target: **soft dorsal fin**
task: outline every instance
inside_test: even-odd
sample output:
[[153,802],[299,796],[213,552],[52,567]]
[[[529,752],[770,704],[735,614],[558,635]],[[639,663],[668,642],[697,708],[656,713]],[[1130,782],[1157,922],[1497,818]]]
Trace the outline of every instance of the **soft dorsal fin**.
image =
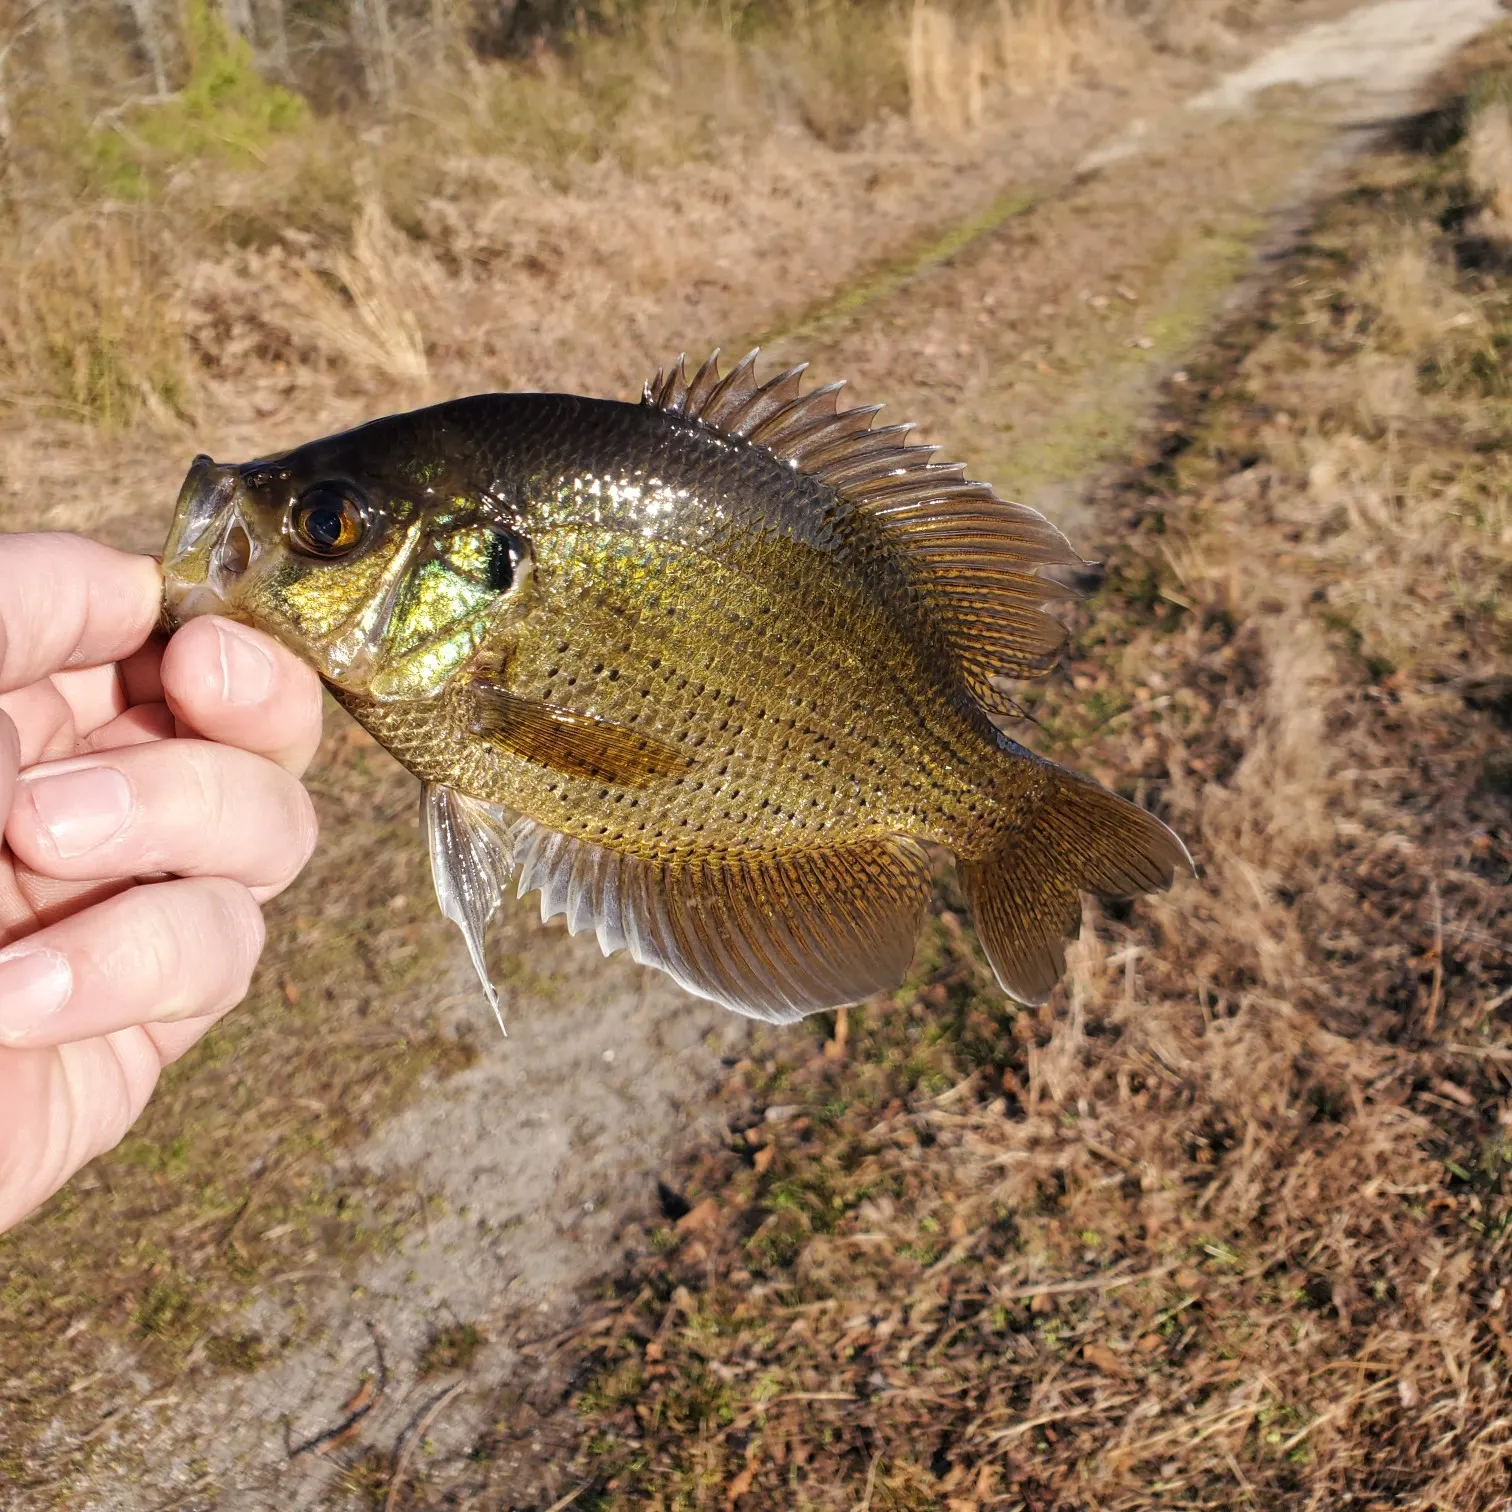
[[721,378],[717,349],[688,380],[684,356],[644,387],[643,403],[754,443],[829,486],[860,515],[869,519],[919,595],[959,669],[968,693],[989,713],[1017,712],[1013,701],[992,679],[1042,677],[1054,666],[1065,637],[1064,627],[1041,608],[1048,601],[1076,597],[1075,591],[1038,574],[1043,565],[1087,566],[1058,529],[1036,510],[998,498],[989,485],[966,479],[964,464],[936,462],[936,447],[908,442],[911,425],[873,426],[879,406],[839,408],[840,382],[800,393],[805,364],[796,365],[763,384],[756,381],[754,349]]

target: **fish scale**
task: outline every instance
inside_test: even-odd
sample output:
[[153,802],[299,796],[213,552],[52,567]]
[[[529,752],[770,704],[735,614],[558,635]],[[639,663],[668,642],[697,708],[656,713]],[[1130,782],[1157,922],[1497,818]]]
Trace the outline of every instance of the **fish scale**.
[[[423,780],[450,782],[471,796],[519,810],[562,832],[665,860],[684,855],[695,842],[730,852],[908,833],[960,849],[973,843],[997,753],[962,711],[947,707],[928,720],[918,701],[898,697],[920,674],[912,650],[866,597],[803,581],[804,548],[779,540],[748,543],[743,564],[659,551],[653,588],[646,561],[627,561],[612,549],[619,534],[594,534],[603,551],[586,544],[582,529],[537,534],[533,606],[485,655],[499,660],[511,690],[552,703],[569,703],[608,721],[644,729],[686,755],[689,768],[658,788],[617,787],[570,777],[496,745],[436,738],[437,722],[429,705],[344,699],[348,710]],[[697,612],[710,599],[747,628],[742,639],[708,635]],[[467,720],[457,717],[438,723],[449,732],[466,729]],[[876,653],[868,660],[854,649],[859,641]]]
[[1179,839],[1144,810],[1005,738],[990,717],[1013,707],[1001,680],[1046,672],[1064,633],[1041,606],[1067,592],[1040,569],[1081,562],[1050,522],[908,440],[908,426],[874,427],[875,408],[841,409],[837,384],[803,394],[800,367],[759,385],[751,356],[721,375],[715,354],[690,380],[680,358],[634,405],[567,395],[480,395],[393,417],[237,468],[197,460],[186,481],[165,559],[168,616],[229,612],[274,634],[313,663],[340,702],[424,783],[423,817],[441,907],[460,927],[491,1002],[482,935],[510,880],[552,913],[728,1007],[780,1021],[864,997],[902,979],[931,885],[926,844],[954,851],[985,949],[1005,990],[1041,1002],[1062,972],[1084,890],[1117,895],[1163,887],[1190,861]]

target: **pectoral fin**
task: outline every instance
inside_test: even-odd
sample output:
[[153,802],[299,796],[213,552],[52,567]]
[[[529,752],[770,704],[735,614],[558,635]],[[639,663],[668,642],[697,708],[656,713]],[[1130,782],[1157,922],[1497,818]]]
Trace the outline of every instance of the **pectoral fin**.
[[502,1031],[506,1033],[497,991],[488,976],[484,952],[484,936],[488,922],[500,904],[514,868],[510,832],[513,816],[508,810],[475,800],[441,784],[426,784],[422,798],[422,825],[431,860],[434,885],[441,912],[461,929],[471,960]]
[[655,779],[687,770],[694,762],[658,738],[610,721],[520,696],[492,682],[480,679],[471,684],[475,700],[474,731],[513,753],[572,776],[623,786],[641,786]]

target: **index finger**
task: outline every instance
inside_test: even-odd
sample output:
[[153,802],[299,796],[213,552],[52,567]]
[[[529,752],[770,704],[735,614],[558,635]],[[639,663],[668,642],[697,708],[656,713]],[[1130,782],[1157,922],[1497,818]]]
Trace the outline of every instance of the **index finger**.
[[107,664],[136,651],[146,640],[154,627],[161,599],[161,576],[158,564],[149,558],[121,552],[83,537],[61,533],[0,535],[0,693],[17,690],[61,669]]

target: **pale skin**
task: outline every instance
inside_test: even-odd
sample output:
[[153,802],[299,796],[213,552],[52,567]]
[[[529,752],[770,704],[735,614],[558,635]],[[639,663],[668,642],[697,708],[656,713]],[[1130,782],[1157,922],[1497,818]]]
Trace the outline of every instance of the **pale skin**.
[[29,1215],[87,1162],[116,1145],[142,1112],[163,1068],[182,1055],[243,997],[264,938],[260,904],[285,888],[308,859],[317,833],[312,806],[298,780],[321,737],[321,694],[315,674],[265,635],[218,618],[196,619],[165,644],[151,636],[162,588],[157,563],[69,535],[0,536],[0,812],[6,819],[0,858],[0,1231]]

